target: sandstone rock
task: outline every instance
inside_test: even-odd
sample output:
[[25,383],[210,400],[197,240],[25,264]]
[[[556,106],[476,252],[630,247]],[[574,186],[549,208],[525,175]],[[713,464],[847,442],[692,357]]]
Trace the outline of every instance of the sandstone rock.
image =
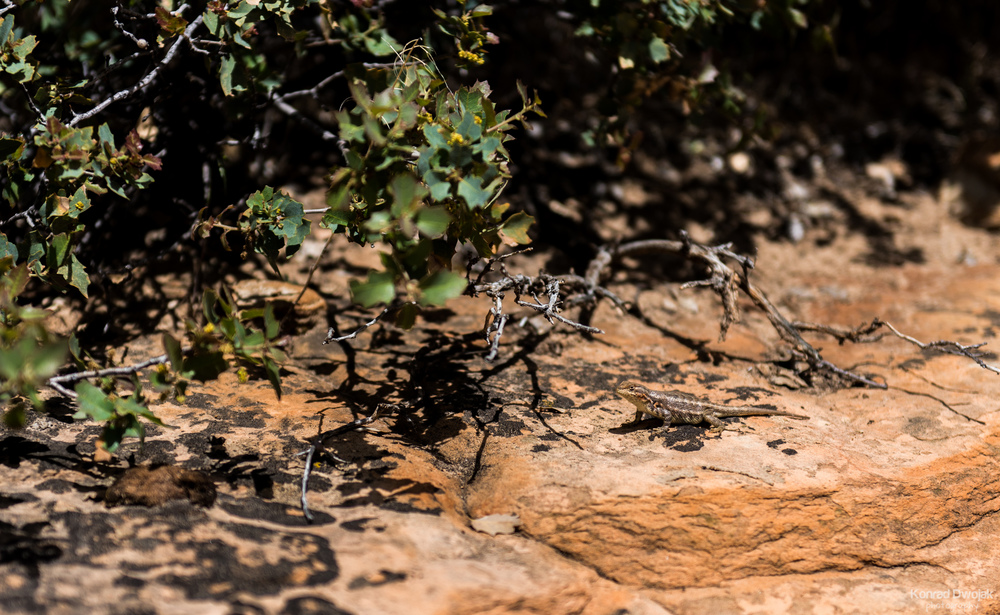
[[[522,333],[511,319],[497,363],[482,361],[482,303],[465,297],[439,322],[422,321],[405,336],[388,327],[361,334],[349,350],[306,335],[296,340],[279,401],[265,381],[240,385],[233,373],[190,389],[187,406],[162,405],[152,408],[173,430],[150,425],[145,443],[125,441],[118,459],[203,469],[217,479],[217,504],[207,510],[181,498],[153,508],[104,506],[99,498],[125,463],[113,467],[91,461],[99,426],[34,415],[24,431],[0,430],[3,488],[0,497],[0,595],[4,612],[287,612],[456,614],[461,613],[631,613],[1000,612],[1000,557],[993,545],[1000,528],[1000,377],[961,357],[924,352],[894,337],[861,347],[819,342],[827,359],[888,381],[889,389],[829,388],[802,376],[795,361],[775,359],[781,344],[763,316],[748,310],[725,342],[717,342],[719,306],[709,292],[671,291],[668,284],[638,287],[631,281],[616,287],[643,315],[637,319],[603,303],[592,318],[608,334],[588,340],[560,328]],[[990,237],[952,221],[936,202],[916,202],[911,208],[926,240],[925,264],[883,268],[843,256],[868,249],[857,237],[810,249],[808,259],[790,245],[764,244],[754,274],[773,302],[799,320],[852,325],[879,315],[920,340],[990,341],[999,310],[1000,284]],[[660,427],[654,420],[627,427],[634,410],[611,391],[623,377],[686,392],[721,403],[764,405],[811,416],[807,422],[766,416],[730,420],[737,431],[714,434],[699,426]],[[383,401],[401,405],[367,430],[329,437],[310,481],[309,501],[317,522],[307,525],[299,507],[304,448],[319,435],[367,414]],[[515,533],[490,536],[470,529],[473,518],[516,514],[522,524]],[[973,267],[951,265],[958,245],[985,256]]]

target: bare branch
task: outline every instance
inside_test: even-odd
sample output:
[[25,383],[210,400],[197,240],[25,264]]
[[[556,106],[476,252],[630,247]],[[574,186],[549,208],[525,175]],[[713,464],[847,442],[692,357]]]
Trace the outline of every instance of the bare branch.
[[603,334],[602,330],[570,320],[559,314],[559,295],[560,280],[557,278],[551,278],[546,285],[545,294],[549,297],[549,301],[544,304],[540,302],[536,296],[532,295],[535,300],[534,304],[517,299],[515,302],[519,305],[537,310],[541,312],[551,325],[553,320],[557,320],[585,332],[595,334]]
[[144,39],[138,38],[126,29],[122,23],[118,20],[118,14],[120,7],[116,5],[111,10],[115,27],[127,37],[135,43],[137,47],[143,50],[147,49],[149,43]]
[[[504,326],[509,318],[508,314],[503,313],[502,301],[505,295],[501,292],[493,296],[494,303],[489,312],[484,327],[484,331],[487,343],[490,344],[489,350],[485,356],[485,360],[489,362],[495,360],[498,355],[499,349],[499,344],[503,331]],[[493,334],[492,340],[489,336]]]
[[[599,286],[589,287],[585,279],[577,275],[553,276],[541,272],[537,277],[520,274],[511,275],[500,261],[525,250],[489,259],[475,281],[470,283],[466,293],[474,297],[484,293],[493,300],[493,305],[487,315],[484,325],[484,334],[489,347],[485,358],[488,362],[495,360],[499,351],[499,342],[509,315],[503,312],[503,300],[507,291],[514,291],[516,304],[541,312],[549,322],[559,321],[583,332],[601,334],[602,330],[564,317],[559,313],[563,304],[592,303],[602,296],[610,298],[619,306],[624,306],[623,302],[611,292]],[[498,262],[503,276],[492,282],[481,282]],[[529,295],[534,299],[534,303],[521,300],[521,295]],[[467,268],[467,274],[471,279],[472,265],[477,261],[471,261]],[[548,296],[548,301],[543,303],[538,297],[539,293]],[[572,289],[570,294],[564,294],[564,288]]]
[[[884,384],[835,366],[824,359],[817,350],[802,337],[800,332],[770,301],[762,290],[750,281],[750,273],[754,266],[753,259],[731,252],[731,244],[709,247],[692,242],[684,232],[681,241],[667,240],[644,240],[601,248],[588,267],[586,278],[588,284],[597,285],[603,272],[615,258],[652,253],[668,253],[699,261],[707,266],[710,274],[706,280],[685,283],[682,288],[707,286],[718,294],[723,305],[724,314],[720,324],[720,340],[724,339],[729,327],[741,319],[737,299],[737,290],[742,290],[766,316],[783,340],[791,345],[795,353],[805,359],[814,369],[830,371],[846,378],[877,388],[887,388]],[[726,265],[723,258],[737,262],[743,270],[739,272]]]
[[275,98],[273,102],[278,109],[289,116],[298,118],[301,122],[317,132],[324,140],[328,141],[339,142],[340,138],[317,123],[317,122],[301,113],[298,109],[289,104],[282,98]]
[[45,124],[46,120],[45,116],[35,103],[33,97],[28,90],[27,86],[24,82],[19,82],[20,85],[25,94],[27,102],[38,118],[40,124]]
[[149,86],[156,77],[160,70],[170,62],[179,50],[181,44],[185,41],[190,41],[190,36],[203,20],[203,16],[199,15],[196,19],[191,22],[180,37],[173,43],[164,56],[146,76],[136,84],[130,88],[117,92],[85,113],[77,114],[66,124],[73,127],[80,122],[96,115],[115,102],[128,98]]
[[[352,431],[364,428],[379,418],[384,409],[398,409],[395,404],[378,404],[371,415],[351,422],[324,433],[315,438],[308,449],[300,453],[306,455],[305,466],[302,477],[300,502],[303,514],[307,521],[311,523],[314,519],[309,509],[307,498],[308,482],[311,475],[313,465],[312,461],[315,453],[322,450],[326,441],[335,436]],[[336,461],[346,463],[345,461],[335,457]]]
[[[289,92],[273,98],[273,102],[276,108],[287,116],[296,118],[311,129],[318,133],[322,139],[336,143],[342,155],[346,158],[347,145],[345,141],[319,124],[316,120],[307,116],[287,102],[293,98],[308,96],[317,98],[321,90],[334,80],[344,76],[345,72],[341,70],[333,73],[323,79],[311,88]],[[363,63],[364,68],[392,68],[397,63]]]
[[307,451],[307,455],[305,461],[305,465],[302,479],[300,501],[303,515],[310,524],[314,519],[308,507],[307,495],[308,483],[311,473],[313,463],[312,462],[313,456],[316,451],[316,445],[311,445]]
[[76,399],[78,394],[62,385],[69,383],[92,378],[99,378],[107,376],[121,376],[134,374],[145,368],[155,365],[166,363],[170,358],[164,354],[133,365],[78,372],[52,377],[47,381],[48,385],[65,396]]
[[[473,283],[473,287],[480,285],[484,276],[492,271],[493,265],[518,254],[522,254],[532,251],[532,247],[525,247],[511,252],[486,259],[483,269],[479,273],[475,282]],[[471,270],[481,259],[477,256],[468,260],[467,267],[467,278],[471,280]]]
[[881,340],[885,334],[875,332],[884,327],[888,329],[894,335],[924,350],[935,350],[943,353],[966,357],[974,361],[982,368],[1000,375],[1000,368],[986,363],[982,358],[988,354],[976,351],[984,346],[986,342],[970,345],[963,345],[958,342],[949,340],[941,340],[925,343],[901,332],[888,322],[875,317],[871,323],[861,325],[854,329],[844,329],[811,323],[796,322],[792,325],[801,330],[810,330],[826,334],[835,338],[842,344],[848,341],[855,343],[868,343]]
[[884,324],[876,317],[870,324],[863,324],[854,329],[846,329],[828,325],[796,321],[791,324],[800,331],[811,331],[825,334],[835,338],[842,346],[845,342],[862,343],[875,342],[881,340],[885,335],[881,333],[876,335],[875,332]]
[[319,95],[319,91],[331,82],[336,79],[344,76],[344,71],[342,70],[333,73],[319,82],[311,88],[285,93],[278,97],[278,100],[286,101],[291,98],[305,96],[316,97]]
[[327,344],[333,342],[338,342],[356,338],[363,331],[375,324],[389,312],[392,306],[387,306],[382,312],[368,322],[349,334],[337,337],[333,337],[335,332],[332,326],[328,331],[327,337],[324,339],[323,344]]
[[30,227],[34,228],[34,222],[31,217],[33,213],[32,209],[28,209],[16,213],[4,220],[0,220],[0,228],[11,222],[20,218],[24,218]]

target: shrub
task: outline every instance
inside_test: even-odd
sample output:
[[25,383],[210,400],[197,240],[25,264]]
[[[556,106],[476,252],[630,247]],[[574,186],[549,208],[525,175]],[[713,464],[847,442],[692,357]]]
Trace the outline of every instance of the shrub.
[[[74,294],[82,301],[101,301],[91,287],[172,252],[192,252],[199,241],[241,254],[261,253],[277,273],[313,229],[303,206],[280,187],[319,166],[325,169],[329,196],[320,224],[360,245],[385,244],[380,268],[351,283],[352,299],[361,306],[391,305],[397,325],[411,327],[421,306],[437,306],[469,289],[467,278],[452,270],[453,256],[468,243],[482,259],[496,255],[501,245],[527,245],[533,217],[512,209],[500,196],[511,175],[510,131],[542,113],[540,98],[518,82],[516,109],[498,109],[489,83],[468,77],[488,70],[490,46],[502,42],[487,28],[494,11],[487,5],[396,9],[397,22],[388,22],[370,0],[336,3],[307,0],[214,0],[175,7],[143,0],[112,7],[84,0],[16,1],[0,7],[0,196],[5,212],[0,221],[0,377],[0,401],[9,404],[8,423],[23,423],[26,402],[41,410],[45,384],[78,400],[81,415],[106,424],[101,443],[112,452],[125,436],[144,436],[141,419],[154,421],[139,371],[149,369],[148,388],[156,395],[183,400],[190,380],[208,380],[235,364],[260,366],[280,395],[278,326],[271,312],[240,311],[225,291],[204,290],[202,322],[188,321],[182,331],[163,336],[164,354],[137,366],[103,368],[73,336],[54,336],[35,300],[53,291]],[[629,109],[667,85],[688,105],[714,91],[732,105],[739,92],[694,53],[725,19],[759,29],[769,16],[803,27],[806,19],[791,1],[764,4],[716,0],[654,2],[569,2],[564,5],[582,40],[594,41],[613,62],[607,78],[618,80],[608,101],[607,120],[590,139],[614,133]],[[77,371],[56,376],[67,356]],[[293,135],[291,149],[279,143],[282,131]],[[165,238],[149,240],[151,230]]]

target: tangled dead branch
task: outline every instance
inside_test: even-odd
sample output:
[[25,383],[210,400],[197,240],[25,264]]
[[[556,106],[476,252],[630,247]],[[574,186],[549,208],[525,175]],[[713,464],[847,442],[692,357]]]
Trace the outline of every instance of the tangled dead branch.
[[[723,309],[720,321],[720,341],[724,340],[730,327],[740,321],[739,294],[744,294],[763,312],[784,342],[790,346],[793,356],[806,362],[813,371],[830,373],[850,381],[877,388],[888,388],[885,383],[837,366],[825,359],[815,347],[803,338],[802,331],[812,331],[834,336],[839,342],[872,343],[883,337],[873,333],[884,326],[894,335],[927,350],[934,350],[970,358],[983,368],[998,374],[1000,369],[984,362],[985,354],[977,351],[985,344],[966,345],[947,340],[925,343],[901,333],[887,322],[877,319],[852,331],[823,325],[790,321],[770,302],[767,295],[750,279],[755,263],[751,258],[733,252],[730,244],[707,246],[695,242],[683,231],[680,240],[643,240],[601,247],[582,277],[575,274],[557,276],[541,273],[537,277],[509,274],[502,261],[515,253],[488,260],[466,293],[475,296],[485,294],[493,300],[484,325],[484,333],[489,347],[485,359],[494,360],[499,352],[499,342],[510,315],[502,309],[505,292],[514,292],[516,304],[542,313],[549,322],[559,321],[585,333],[603,333],[599,329],[565,317],[559,313],[563,305],[592,305],[602,298],[608,298],[621,308],[625,307],[624,302],[601,284],[601,280],[614,262],[626,257],[645,255],[675,255],[701,264],[708,269],[708,278],[683,284],[681,288],[708,287],[719,296]],[[499,278],[491,282],[482,281],[497,265],[500,271]],[[532,296],[534,303],[522,300],[523,295]],[[737,268],[727,265],[726,260],[736,262]]]
[[[521,274],[511,275],[502,263],[500,263],[501,276],[497,281],[486,283],[481,282],[482,274],[477,282],[470,285],[467,294],[474,296],[484,294],[492,299],[493,304],[487,315],[484,330],[486,340],[490,347],[485,358],[488,362],[495,360],[499,352],[499,345],[505,324],[511,316],[503,311],[503,300],[507,292],[513,292],[516,304],[540,312],[550,324],[556,320],[588,334],[603,333],[600,329],[570,319],[560,314],[563,301],[562,293],[568,290],[572,299],[607,297],[619,305],[625,304],[612,293],[601,287],[589,288],[584,279],[576,275],[553,276],[543,272],[534,277]],[[534,303],[528,302],[521,298],[526,295],[534,299]],[[548,299],[543,302],[538,296],[543,295]]]

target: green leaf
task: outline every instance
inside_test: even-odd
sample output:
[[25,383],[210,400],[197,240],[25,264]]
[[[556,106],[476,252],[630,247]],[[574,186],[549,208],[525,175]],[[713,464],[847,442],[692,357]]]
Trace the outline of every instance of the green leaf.
[[279,324],[274,315],[273,303],[269,302],[265,304],[264,313],[264,318],[266,339],[270,340],[276,338],[279,332]]
[[206,10],[203,14],[203,19],[206,26],[210,33],[216,36],[219,34],[219,16],[211,10]]
[[160,425],[163,425],[162,421],[151,412],[136,396],[123,399],[120,398],[115,400],[114,404],[116,412],[119,416],[129,415],[146,418],[151,421]]
[[16,160],[19,159],[23,151],[25,144],[25,140],[15,137],[10,137],[4,136],[0,138],[0,159]]
[[64,276],[69,282],[71,286],[77,288],[84,297],[88,298],[89,277],[83,265],[77,258],[75,254],[70,254],[70,262],[65,268],[67,273],[63,274],[63,268],[60,268],[60,274]]
[[102,144],[106,144],[110,147],[112,151],[117,151],[115,144],[114,137],[107,123],[102,123],[98,129],[98,135]]
[[430,195],[433,200],[439,202],[449,198],[451,190],[451,183],[442,178],[440,174],[433,171],[429,170],[423,174],[422,178],[430,190]]
[[527,106],[529,100],[526,87],[520,80],[516,80],[516,86],[517,90],[522,101],[522,106]]
[[103,444],[104,449],[113,454],[120,447],[121,441],[127,437],[135,437],[144,440],[145,434],[145,428],[135,415],[130,415],[118,416],[114,421],[108,423],[102,431],[100,439]]
[[12,259],[12,265],[17,263],[18,252],[16,246],[8,241],[6,237],[3,233],[0,233],[0,258],[9,257]]
[[517,212],[505,220],[501,227],[501,234],[515,243],[519,245],[524,245],[532,242],[526,233],[534,221],[533,217],[523,212]]
[[183,357],[181,345],[174,337],[167,333],[162,334],[162,342],[172,368],[176,371],[180,371],[183,367]]
[[239,25],[242,25],[242,23],[253,10],[253,6],[246,2],[246,0],[242,0],[236,7],[228,11],[227,12],[228,17],[234,21]]
[[483,161],[490,161],[497,150],[501,145],[500,139],[493,137],[487,137],[473,145],[473,151],[481,154]]
[[416,304],[407,301],[398,311],[395,318],[395,325],[404,330],[408,330],[412,328],[415,323],[416,317],[419,310]]
[[235,59],[232,55],[227,55],[222,58],[220,68],[220,82],[224,95],[228,97],[233,95],[233,73],[236,63]]
[[408,173],[403,173],[393,178],[388,191],[393,195],[394,199],[391,209],[393,215],[397,217],[405,215],[412,216],[413,212],[419,204],[428,194],[428,190],[418,182],[416,178]]
[[25,340],[14,350],[7,349],[3,352],[0,352],[0,376],[3,380],[12,381],[16,379],[23,368],[24,362],[22,355],[24,354],[23,349],[30,350],[31,340]]
[[105,183],[108,189],[113,193],[123,198],[128,198],[124,190],[125,185],[121,182],[114,178],[110,177],[105,177]]
[[36,233],[31,233],[30,238],[29,253],[27,262],[31,271],[37,275],[42,275],[42,260],[45,256],[47,246]]
[[114,404],[102,390],[86,381],[81,381],[76,385],[75,390],[78,396],[77,401],[79,409],[72,417],[80,419],[89,417],[98,422],[105,422],[115,417]]
[[202,381],[214,380],[229,367],[228,363],[220,351],[212,351],[208,352],[201,352],[185,359],[184,364],[184,372],[191,371],[193,378]]
[[333,229],[337,226],[348,227],[351,223],[351,214],[347,211],[332,209],[330,209],[325,212],[320,226]]
[[64,233],[52,237],[47,251],[48,263],[49,270],[55,271],[62,267],[71,246],[69,234]]
[[445,207],[426,207],[420,211],[417,217],[416,225],[420,232],[424,235],[431,238],[437,238],[443,235],[448,228],[452,218]]
[[655,63],[660,63],[669,59],[670,57],[670,49],[663,40],[655,36],[650,41],[648,47],[650,57]]
[[510,202],[494,202],[489,209],[489,213],[491,217],[495,220],[499,220],[502,216],[510,207]]
[[346,111],[340,111],[333,113],[339,128],[340,137],[348,142],[365,143],[365,138],[364,127],[353,123],[351,114]]
[[472,143],[478,140],[482,134],[482,125],[476,123],[474,113],[470,111],[465,111],[462,120],[454,130],[461,135],[468,143]]
[[[270,195],[266,198],[263,191],[258,190],[249,196],[247,200],[247,205],[254,214],[263,215],[266,202],[270,199]],[[266,185],[265,190],[268,190],[270,187]]]
[[369,219],[364,224],[365,229],[373,233],[382,233],[388,230],[393,225],[393,220],[390,212],[384,211],[377,211],[371,215]]
[[280,191],[273,200],[274,209],[283,217],[278,227],[272,227],[273,232],[280,237],[284,237],[287,243],[286,257],[292,256],[299,246],[309,234],[311,227],[310,221],[303,218],[304,209],[302,204]]
[[[482,113],[482,103],[484,96],[489,94],[488,86],[486,86],[486,92],[482,91],[475,87],[471,89],[465,88],[458,91],[456,97],[462,110],[463,115],[467,116],[472,115],[478,115]],[[478,86],[482,86],[481,82]]]
[[379,303],[389,303],[395,296],[394,280],[392,274],[385,272],[370,272],[367,281],[363,282],[352,280],[350,284],[352,297],[354,302],[364,307],[370,307]]
[[448,149],[447,141],[439,126],[432,124],[426,124],[423,128],[423,132],[428,142],[433,149]]
[[46,380],[56,373],[58,369],[62,366],[65,360],[68,349],[68,344],[64,341],[48,343],[34,349],[33,355],[30,361],[35,378],[39,381]]
[[446,301],[462,294],[467,286],[467,280],[462,276],[449,271],[439,271],[426,277],[420,282],[421,296],[419,301],[421,305],[432,305],[437,306],[444,305]]
[[803,29],[808,27],[808,20],[804,13],[796,9],[792,8],[788,8],[788,14],[794,24],[798,27]]
[[365,36],[364,41],[367,51],[373,55],[378,56],[386,56],[394,54],[397,50],[401,49],[401,45],[394,39],[383,29],[376,29],[371,35]]
[[483,180],[481,177],[473,177],[469,178],[462,178],[458,185],[457,191],[458,195],[464,199],[470,209],[477,209],[483,207],[489,200],[492,193],[488,190],[484,190],[482,186]]
[[5,47],[14,25],[14,15],[9,15],[0,22],[0,48]]
[[91,207],[91,203],[87,193],[86,188],[81,186],[69,200],[69,206],[66,214],[71,218],[76,218],[83,212]]
[[281,387],[281,383],[279,367],[270,357],[265,356],[263,360],[263,366],[268,378],[279,400],[280,400],[282,392]]
[[206,288],[203,293],[202,302],[203,313],[206,319],[206,322],[214,325],[219,322],[219,317],[215,311],[215,305],[219,298],[216,292],[210,288]]
[[32,35],[13,43],[12,49],[14,56],[20,60],[24,60],[33,50],[37,44],[36,37]]

